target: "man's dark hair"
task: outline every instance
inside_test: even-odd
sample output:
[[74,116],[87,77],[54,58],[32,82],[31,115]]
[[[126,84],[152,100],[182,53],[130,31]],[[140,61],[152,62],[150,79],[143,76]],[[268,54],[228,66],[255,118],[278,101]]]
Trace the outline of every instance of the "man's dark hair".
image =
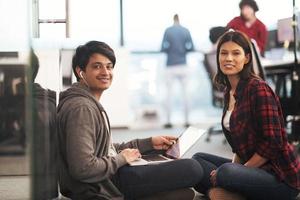
[[31,72],[32,76],[32,82],[34,82],[36,77],[39,70],[39,60],[37,56],[34,52],[33,49],[31,49],[30,54],[31,70],[32,74]]
[[75,75],[77,79],[77,81],[81,80],[76,72],[76,67],[78,66],[84,72],[91,56],[96,53],[100,54],[106,57],[112,62],[113,66],[115,66],[116,60],[116,58],[113,50],[110,46],[103,42],[97,41],[90,41],[85,44],[78,47],[77,48],[72,60],[72,68]]
[[173,16],[173,20],[177,22],[179,22],[179,16],[180,15],[176,14]]
[[210,41],[214,44],[217,43],[218,39],[226,32],[228,31],[228,28],[223,26],[218,26],[210,28],[209,33],[209,37]]
[[256,13],[259,9],[255,0],[242,0],[239,4],[239,8],[241,9],[246,5],[250,6]]

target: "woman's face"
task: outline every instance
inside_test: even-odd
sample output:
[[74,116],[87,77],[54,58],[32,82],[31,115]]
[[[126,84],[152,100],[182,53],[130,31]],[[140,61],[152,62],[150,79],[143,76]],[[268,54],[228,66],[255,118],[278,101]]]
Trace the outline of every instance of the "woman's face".
[[253,19],[255,16],[255,12],[253,8],[247,5],[244,5],[241,10],[241,14],[244,18],[245,20],[246,18],[246,21]]
[[223,73],[229,77],[230,76],[237,76],[243,69],[245,64],[247,64],[249,60],[249,55],[245,55],[243,48],[236,43],[231,41],[229,41],[222,44],[220,49],[219,56],[219,60],[220,68]]

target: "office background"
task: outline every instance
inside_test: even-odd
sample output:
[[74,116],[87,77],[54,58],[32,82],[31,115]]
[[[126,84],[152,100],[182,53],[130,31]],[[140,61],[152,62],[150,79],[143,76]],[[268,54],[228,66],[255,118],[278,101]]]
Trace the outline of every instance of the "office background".
[[[163,102],[166,93],[164,83],[163,71],[166,59],[165,55],[159,52],[164,30],[173,23],[172,18],[175,13],[179,13],[181,24],[190,29],[196,50],[188,55],[188,64],[191,68],[188,91],[191,110],[190,114],[191,124],[204,128],[208,128],[220,120],[221,109],[212,105],[211,86],[208,75],[203,65],[203,54],[211,49],[211,44],[209,40],[209,28],[216,26],[225,26],[228,21],[239,14],[238,0],[212,0],[203,2],[198,0],[100,0],[0,0],[0,56],[0,90],[3,86],[4,65],[24,65],[26,74],[31,69],[26,67],[30,62],[28,58],[30,47],[34,50],[40,60],[40,68],[36,80],[43,87],[56,91],[58,97],[59,92],[67,88],[74,80],[71,69],[70,61],[73,51],[77,46],[90,40],[98,40],[106,42],[116,50],[117,62],[114,81],[112,87],[105,94],[102,102],[107,110],[114,128],[126,128],[133,131],[116,131],[116,140],[126,139],[149,135],[142,132],[157,134],[148,130],[166,131],[171,134],[170,130],[162,130],[162,126],[165,122],[165,116]],[[31,154],[29,146],[23,151],[17,149],[18,154],[11,156],[4,155],[0,156],[0,175],[3,180],[18,180],[21,176],[24,185],[30,185],[30,164]],[[257,0],[260,10],[257,14],[258,18],[265,23],[269,31],[277,29],[278,20],[291,17],[293,13],[292,0],[279,0],[275,3],[271,0]],[[181,130],[183,123],[183,110],[179,84],[175,83],[174,92],[172,122],[175,126],[174,134]],[[293,56],[280,46],[276,46],[275,50],[270,48],[265,57],[278,60],[286,59],[293,60]],[[217,151],[222,152],[222,142],[217,142],[215,147],[208,147],[209,151]],[[0,186],[0,194],[13,191],[2,182]],[[11,152],[10,148],[0,143],[0,151]],[[22,194],[30,195],[29,188],[26,186]],[[9,52],[17,52],[18,57],[7,56]],[[30,113],[30,103],[28,103],[26,109]],[[23,101],[31,101],[30,97],[26,97]],[[296,0],[296,5],[300,6],[300,1]],[[31,142],[29,133],[27,143]],[[16,146],[12,146],[13,152]]]

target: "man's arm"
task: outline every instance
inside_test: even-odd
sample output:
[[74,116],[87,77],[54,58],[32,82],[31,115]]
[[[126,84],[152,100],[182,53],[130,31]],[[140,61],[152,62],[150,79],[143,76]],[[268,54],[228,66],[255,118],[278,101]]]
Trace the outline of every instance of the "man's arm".
[[154,136],[154,137],[143,139],[136,139],[131,141],[127,143],[119,144],[114,144],[116,149],[118,152],[126,148],[133,148],[140,149],[138,150],[142,153],[152,150],[166,150],[172,145],[176,143],[176,140],[177,138],[173,136]]
[[168,52],[168,51],[170,44],[168,40],[167,31],[165,31],[164,34],[161,46],[161,52]]
[[129,148],[133,149],[137,149],[142,153],[152,150],[153,150],[152,138],[150,137],[151,138],[139,139],[135,139],[130,141],[126,143],[120,143],[122,144],[114,143],[114,146],[117,152],[119,152],[124,149]]
[[186,51],[190,52],[188,51],[194,51],[194,46],[193,41],[191,35],[189,31],[187,31],[187,38],[185,46],[186,44]]
[[105,146],[105,141],[109,139],[106,134],[100,135],[96,138],[96,132],[99,122],[92,109],[87,106],[81,106],[71,110],[67,115],[66,126],[66,157],[69,170],[70,173],[73,178],[85,182],[97,182],[106,179],[112,175],[115,174],[119,167],[123,166],[127,163],[123,155],[119,154],[113,157],[106,156],[98,157],[96,155],[96,146],[97,140],[104,140],[103,143]]

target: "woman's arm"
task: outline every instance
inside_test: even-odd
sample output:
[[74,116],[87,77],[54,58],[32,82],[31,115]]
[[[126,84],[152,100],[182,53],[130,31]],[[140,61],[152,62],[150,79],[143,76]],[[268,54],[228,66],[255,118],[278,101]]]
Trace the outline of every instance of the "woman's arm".
[[260,156],[268,160],[276,160],[279,154],[284,147],[287,141],[287,137],[284,128],[284,122],[279,100],[275,93],[272,90],[265,82],[259,81],[253,86],[253,90],[251,94],[251,98],[252,105],[251,109],[254,114],[253,118],[256,122],[256,132],[257,132],[255,144],[255,152]]
[[235,153],[234,153],[232,161],[232,163],[242,163],[239,161],[241,161],[239,156]]
[[258,167],[256,168],[260,167],[268,161],[267,159],[263,157],[256,153],[244,164],[244,166],[251,167]]

